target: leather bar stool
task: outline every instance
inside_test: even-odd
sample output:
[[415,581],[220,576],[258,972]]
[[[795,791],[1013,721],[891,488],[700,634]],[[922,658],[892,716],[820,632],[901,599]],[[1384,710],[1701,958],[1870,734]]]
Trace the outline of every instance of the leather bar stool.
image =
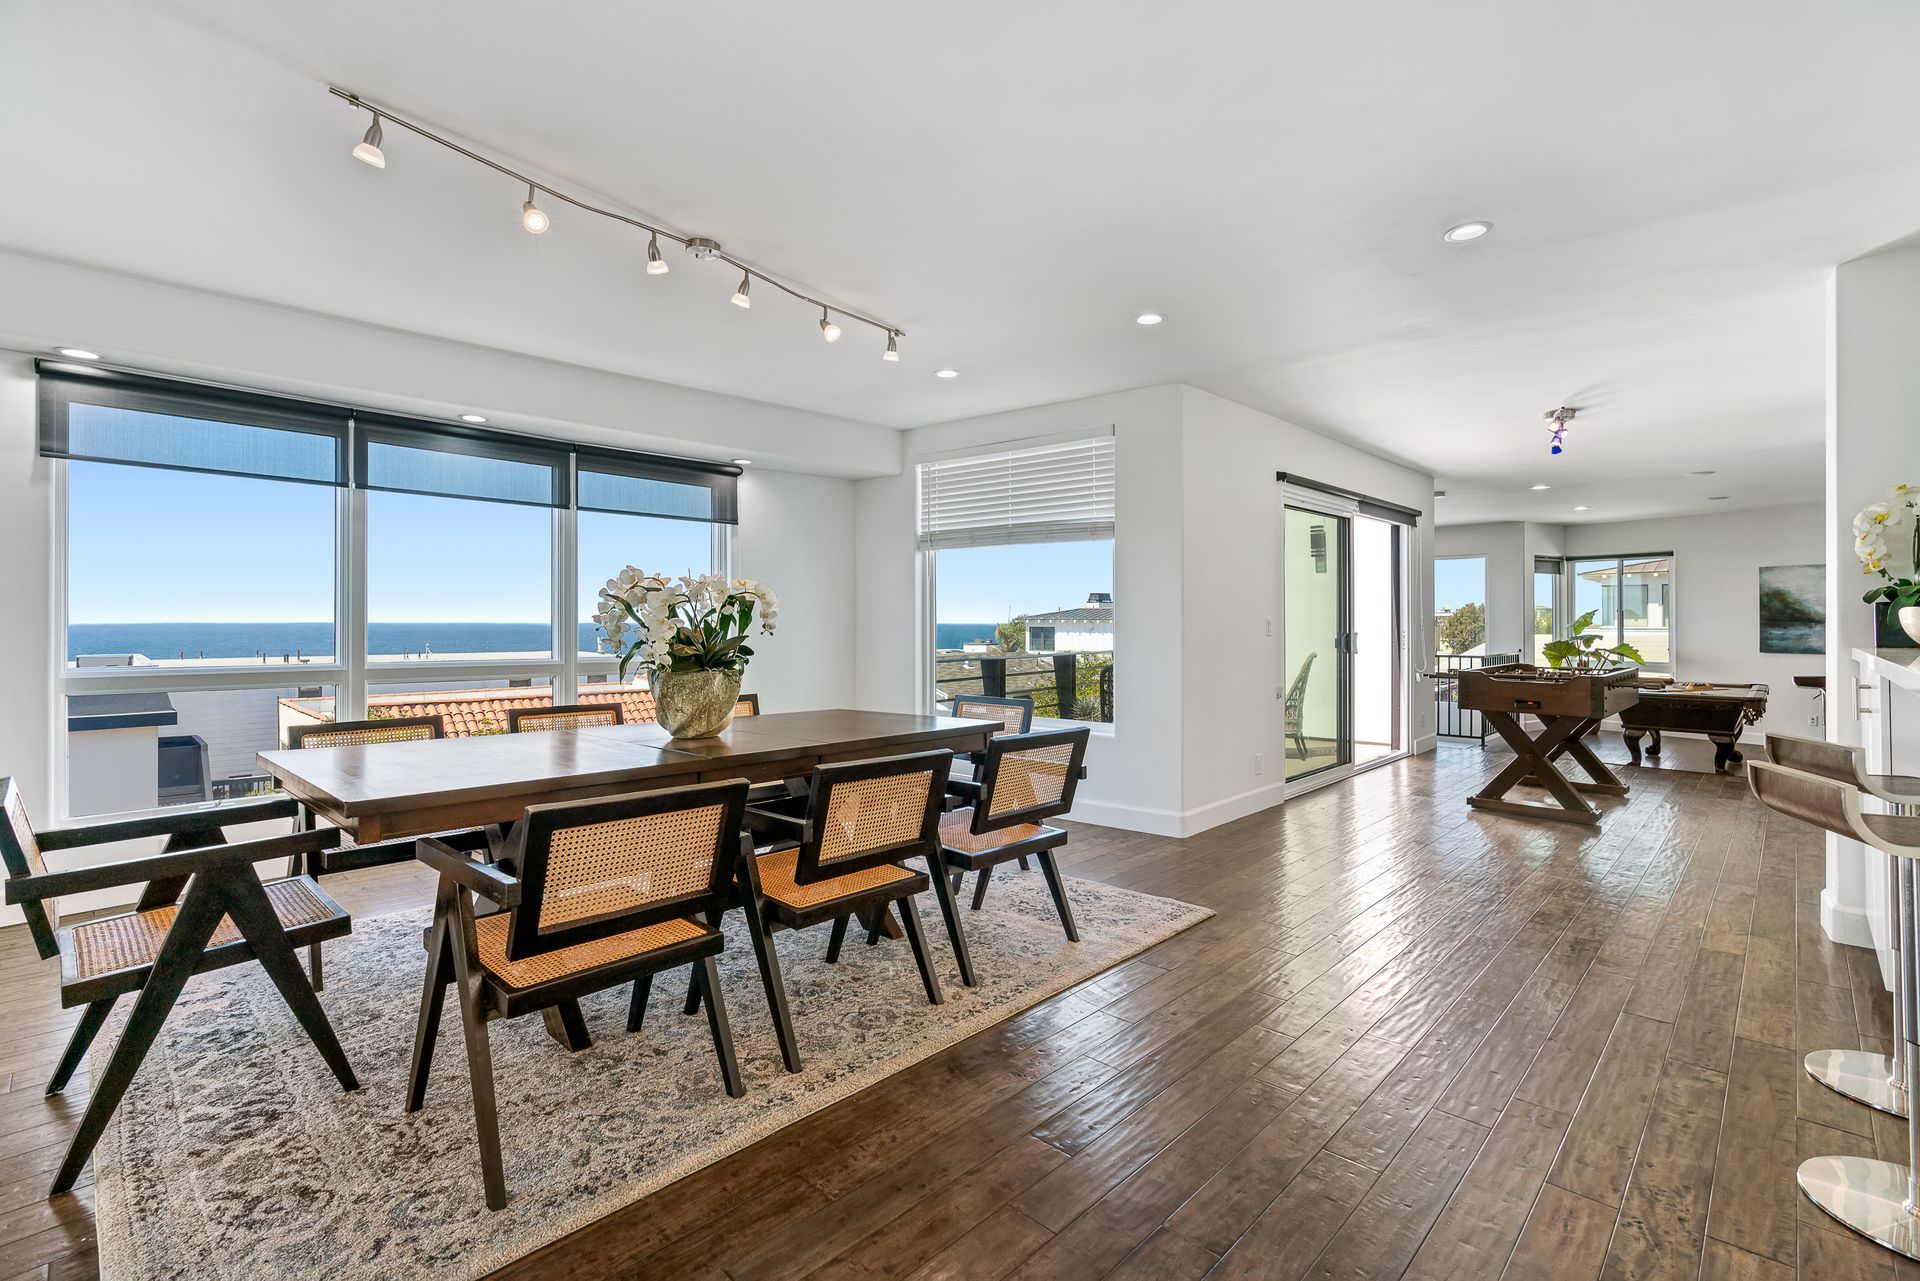
[[[1749,762],[1748,773],[1751,790],[1767,807],[1882,851],[1899,864],[1896,927],[1902,937],[1898,960],[1905,974],[1897,986],[1904,1008],[1898,1012],[1902,1038],[1895,1051],[1904,1058],[1906,1079],[1912,1081],[1920,1064],[1920,1010],[1915,1010],[1915,860],[1920,858],[1920,817],[1862,813],[1859,789],[1846,783],[1769,763]],[[1909,1125],[1907,1165],[1854,1156],[1819,1156],[1803,1161],[1796,1174],[1799,1187],[1816,1206],[1850,1229],[1899,1254],[1920,1261],[1920,1125]]]
[[[1895,1054],[1881,1055],[1857,1049],[1814,1050],[1805,1059],[1807,1074],[1837,1092],[1888,1114],[1905,1117],[1909,1114],[1906,1067],[1897,1046],[1912,1037],[1903,1027],[1909,998],[1901,989],[1911,968],[1903,961],[1907,931],[1895,927],[1889,930],[1894,959],[1894,1014]],[[1920,807],[1920,778],[1902,775],[1875,775],[1868,772],[1863,748],[1779,734],[1766,735],[1766,751],[1772,763],[1850,786],[1890,807],[1895,814],[1910,814]],[[1887,857],[1886,866],[1890,921],[1897,925],[1901,858]]]

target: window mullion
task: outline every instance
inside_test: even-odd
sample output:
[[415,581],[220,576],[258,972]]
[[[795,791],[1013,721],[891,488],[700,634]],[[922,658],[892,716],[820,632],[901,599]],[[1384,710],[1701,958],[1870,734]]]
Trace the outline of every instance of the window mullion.
[[367,491],[356,487],[341,490],[337,563],[336,648],[345,673],[336,691],[336,719],[345,721],[365,719],[367,694],[367,568]]
[[579,634],[578,514],[574,506],[553,509],[551,555],[552,605],[556,651],[561,666],[553,679],[553,701],[557,706],[577,703]]

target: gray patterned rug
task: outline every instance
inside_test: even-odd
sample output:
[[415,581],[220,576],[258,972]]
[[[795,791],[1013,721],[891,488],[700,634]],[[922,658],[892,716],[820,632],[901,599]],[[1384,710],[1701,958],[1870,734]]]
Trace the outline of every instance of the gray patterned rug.
[[[704,1018],[680,1015],[684,971],[660,977],[643,1032],[625,1034],[626,988],[583,1002],[594,1046],[573,1056],[548,1037],[537,1015],[490,1025],[510,1204],[497,1214],[485,1210],[464,1052],[453,1010],[443,1020],[426,1108],[410,1117],[401,1110],[424,961],[420,938],[426,909],[356,922],[353,936],[328,946],[326,1008],[363,1087],[344,1095],[261,971],[246,966],[193,979],[96,1152],[96,1211],[103,1278],[367,1278],[479,1276],[1078,983],[1212,915],[1193,905],[1078,880],[1069,883],[1083,942],[1065,942],[1040,875],[1002,869],[985,909],[965,919],[981,987],[961,988],[933,903],[922,912],[946,988],[947,1004],[929,1007],[904,942],[863,947],[856,932],[837,967],[822,963],[826,928],[777,935],[806,1070],[784,1073],[740,914],[730,912],[720,973],[748,1094],[732,1100],[723,1091]],[[107,1054],[130,1002],[123,1002],[94,1051]]]

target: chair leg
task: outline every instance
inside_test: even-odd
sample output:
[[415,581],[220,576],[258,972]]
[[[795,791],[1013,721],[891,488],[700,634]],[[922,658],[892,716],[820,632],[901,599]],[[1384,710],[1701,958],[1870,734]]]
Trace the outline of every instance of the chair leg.
[[745,1092],[734,1049],[730,1026],[718,980],[717,964],[710,955],[693,967],[704,990],[709,1026],[720,1065],[723,1082],[728,1096],[736,1098],[742,1097]]
[[1043,850],[1036,854],[1067,937],[1070,942],[1078,942],[1079,938],[1062,878],[1052,850]]
[[103,1025],[118,996],[99,999],[88,1004],[74,1028],[67,1045],[45,1089],[47,1096],[59,1094],[66,1086],[82,1061],[91,1043]]
[[178,910],[161,949],[135,1003],[124,1032],[100,1075],[94,1080],[88,1105],[49,1191],[50,1197],[72,1189],[113,1113],[159,1033],[169,1011],[191,975],[222,915],[222,896],[196,876]]
[[683,1015],[691,1016],[699,1012],[702,999],[697,966],[690,971],[688,990],[683,1006]]
[[915,896],[908,895],[898,900],[903,928],[921,975],[930,1004],[939,1005],[944,1004],[944,997],[921,926]]
[[256,957],[345,1091],[360,1088],[343,1050],[285,932],[273,910],[264,889],[250,868],[242,868],[223,887],[226,911],[245,938]]
[[322,944],[314,943],[308,947],[308,966],[311,985],[316,992],[324,990],[322,956]]
[[626,1030],[631,1034],[642,1029],[654,974],[649,972],[636,979],[633,984]]
[[777,951],[765,924],[761,905],[750,895],[744,905],[750,938],[775,1026],[776,1033],[787,1072],[798,1073],[803,1069],[784,986]]
[[435,916],[427,946],[427,964],[413,1050],[405,1112],[416,1112],[423,1106],[447,986],[451,978],[450,944],[447,918],[452,912],[453,883],[443,878],[437,899]]
[[849,915],[842,915],[834,920],[825,959],[826,964],[835,964],[839,960],[850,920]]
[[481,1003],[481,978],[472,959],[478,949],[472,937],[471,910],[464,891],[459,891],[457,926],[462,937],[455,940],[451,949],[463,1035],[466,1046],[478,1144],[480,1149],[486,1205],[492,1210],[504,1209],[507,1201],[498,1128],[488,1029]]
[[947,878],[951,892],[956,895],[961,891],[965,873],[956,869],[949,872]]
[[971,910],[978,911],[982,907],[992,872],[991,865],[980,868],[976,879],[976,883],[971,903]]
[[591,1036],[587,1028],[581,1008],[577,1000],[564,1000],[541,1011],[543,1022],[550,1036],[572,1053],[578,1053],[591,1047]]
[[866,945],[870,947],[877,946],[887,925],[889,909],[888,905],[884,904],[873,910],[872,919],[866,937]]
[[978,986],[962,924],[954,884],[948,875],[944,861],[937,852],[929,858],[933,874],[930,878],[955,956],[964,986]]

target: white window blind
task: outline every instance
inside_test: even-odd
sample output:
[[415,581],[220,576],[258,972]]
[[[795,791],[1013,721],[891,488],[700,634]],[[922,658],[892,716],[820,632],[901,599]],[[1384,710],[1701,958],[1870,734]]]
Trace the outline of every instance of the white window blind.
[[1114,440],[1104,436],[926,462],[919,465],[920,501],[919,543],[929,549],[1112,539],[1115,527]]

